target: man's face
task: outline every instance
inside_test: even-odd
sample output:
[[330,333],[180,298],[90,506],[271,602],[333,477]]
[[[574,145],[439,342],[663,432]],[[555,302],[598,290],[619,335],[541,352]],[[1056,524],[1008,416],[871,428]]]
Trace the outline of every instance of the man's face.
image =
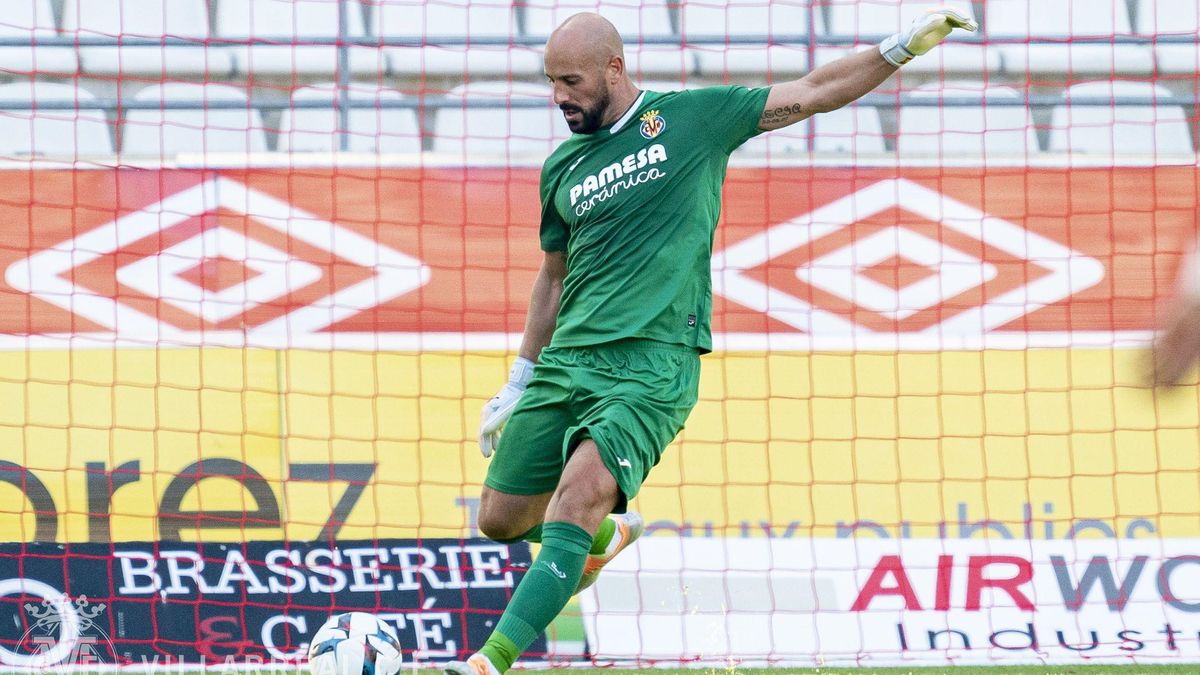
[[610,104],[610,92],[604,69],[586,68],[580,64],[562,63],[554,63],[560,59],[546,59],[546,74],[553,88],[553,101],[562,111],[572,133],[591,134],[598,130],[602,125]]

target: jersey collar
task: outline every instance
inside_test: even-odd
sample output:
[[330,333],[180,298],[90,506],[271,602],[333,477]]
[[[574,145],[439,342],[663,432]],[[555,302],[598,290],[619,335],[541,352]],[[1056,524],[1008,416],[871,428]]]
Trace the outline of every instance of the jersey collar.
[[645,96],[645,91],[643,90],[633,104],[629,108],[624,115],[615,122],[609,129],[609,134],[616,134],[633,116],[640,107]]

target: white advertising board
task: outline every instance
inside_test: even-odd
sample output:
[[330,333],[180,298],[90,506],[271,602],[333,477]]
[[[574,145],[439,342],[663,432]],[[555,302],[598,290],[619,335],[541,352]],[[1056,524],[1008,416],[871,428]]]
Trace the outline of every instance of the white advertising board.
[[1017,540],[914,540],[673,538],[650,536],[617,558],[592,589],[580,596],[590,652],[599,660],[680,661],[797,664],[915,665],[920,664],[1168,662],[1200,661],[1200,539]]

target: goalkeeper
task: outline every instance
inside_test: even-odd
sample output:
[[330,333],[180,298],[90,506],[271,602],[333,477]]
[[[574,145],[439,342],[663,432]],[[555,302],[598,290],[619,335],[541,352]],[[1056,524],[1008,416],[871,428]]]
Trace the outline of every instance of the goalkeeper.
[[553,87],[553,98],[574,135],[555,150],[542,167],[540,243],[545,257],[533,288],[522,344],[507,385],[484,406],[479,441],[484,457],[492,455],[478,514],[479,529],[494,540],[541,542],[541,550],[485,645],[465,662],[449,662],[444,672],[462,675],[496,675],[507,670],[578,591],[594,582],[601,567],[642,533],[643,519],[626,509],[664,449],[680,431],[698,396],[699,356],[711,350],[711,250],[728,156],[749,138],[846,105],[877,87],[903,64],[937,46],[955,27],[975,31],[975,22],[949,9],[938,9],[917,20],[907,32],[889,37],[877,48],[851,55],[816,69],[801,79],[765,88],[727,86],[668,93],[639,91],[626,73],[622,42],[614,26],[597,14],[572,15],[550,35],[544,55],[545,72]]

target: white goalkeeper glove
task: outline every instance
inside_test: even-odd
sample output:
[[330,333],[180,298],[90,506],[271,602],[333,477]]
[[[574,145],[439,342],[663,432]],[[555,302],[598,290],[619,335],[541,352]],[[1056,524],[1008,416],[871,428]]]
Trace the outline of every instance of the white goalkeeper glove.
[[497,394],[483,406],[478,441],[484,458],[489,458],[498,445],[502,430],[533,375],[534,362],[519,356],[511,368],[508,381]]
[[957,27],[972,32],[978,30],[978,22],[947,6],[931,10],[915,20],[906,32],[894,34],[880,43],[879,50],[884,59],[893,65],[899,67],[916,57],[926,53],[939,44]]

